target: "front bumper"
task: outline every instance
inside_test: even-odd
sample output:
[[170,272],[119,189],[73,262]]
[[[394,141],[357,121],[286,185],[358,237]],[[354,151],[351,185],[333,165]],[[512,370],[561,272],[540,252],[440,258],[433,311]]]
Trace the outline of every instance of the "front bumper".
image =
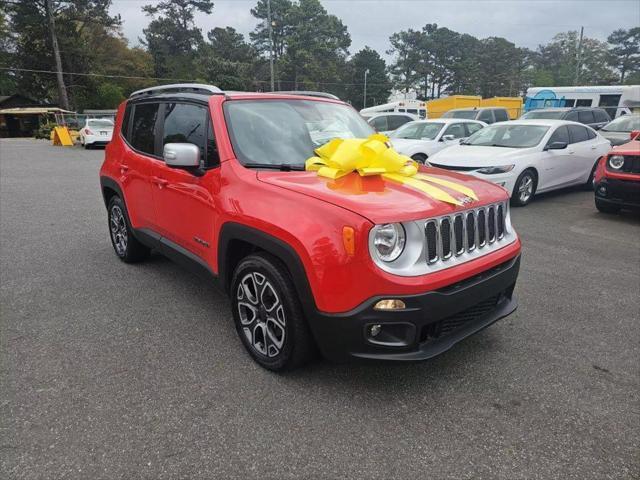
[[637,181],[631,180],[627,180],[615,179],[604,177],[596,184],[595,191],[596,198],[598,202],[630,208],[640,208],[640,176]]
[[513,171],[501,174],[487,175],[479,173],[476,171],[470,171],[468,172],[463,172],[471,175],[475,177],[498,185],[504,188],[511,194],[513,191],[517,177],[513,172]]
[[[518,307],[513,292],[520,267],[520,254],[497,266],[468,279],[441,289],[411,296],[378,296],[370,299],[352,311],[342,314],[328,314],[317,312],[311,320],[311,327],[319,347],[324,356],[335,361],[345,361],[351,358],[360,358],[386,360],[424,360],[444,352],[460,341],[512,313]],[[369,334],[372,325],[379,325],[391,332],[401,332],[398,336],[401,340],[394,345],[381,344]],[[374,305],[380,300],[386,298],[402,299],[406,305],[405,310],[389,311],[374,310]]]

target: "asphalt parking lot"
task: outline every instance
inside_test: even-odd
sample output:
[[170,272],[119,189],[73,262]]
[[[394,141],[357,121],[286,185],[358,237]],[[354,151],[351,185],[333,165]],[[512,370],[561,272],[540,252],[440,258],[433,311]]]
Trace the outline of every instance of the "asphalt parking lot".
[[10,479],[64,478],[387,479],[631,479],[640,477],[640,219],[635,215],[606,216],[596,211],[590,191],[570,190],[542,196],[524,209],[513,209],[513,222],[523,241],[523,264],[516,291],[520,304],[519,311],[432,361],[409,364],[332,364],[322,361],[287,375],[271,374],[254,364],[237,339],[226,299],[210,285],[158,255],[141,265],[125,265],[116,259],[109,240],[104,206],[99,192],[98,170],[105,151],[50,146],[47,141],[0,140],[1,382],[0,478]]

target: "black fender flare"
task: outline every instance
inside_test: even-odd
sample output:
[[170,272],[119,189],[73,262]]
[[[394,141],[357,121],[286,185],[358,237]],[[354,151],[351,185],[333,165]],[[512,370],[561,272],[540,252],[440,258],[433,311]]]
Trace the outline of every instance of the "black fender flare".
[[218,276],[221,285],[228,293],[233,272],[228,270],[226,261],[231,241],[238,240],[248,243],[279,258],[285,265],[290,273],[304,312],[309,320],[317,311],[315,302],[302,260],[292,246],[282,240],[260,230],[246,225],[234,222],[226,222],[221,227],[218,242]]

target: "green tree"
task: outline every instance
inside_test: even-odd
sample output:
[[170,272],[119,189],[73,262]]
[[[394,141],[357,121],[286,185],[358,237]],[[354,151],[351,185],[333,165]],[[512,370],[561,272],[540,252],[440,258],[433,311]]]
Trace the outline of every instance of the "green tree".
[[620,29],[615,31],[609,36],[607,40],[610,45],[608,64],[620,72],[620,83],[624,84],[627,73],[637,73],[640,68],[640,27],[636,27],[628,30]]
[[422,39],[422,33],[411,29],[410,30],[397,32],[391,35],[389,39],[391,47],[386,53],[394,57],[389,69],[395,88],[406,92],[417,87],[421,79],[426,84],[425,78],[429,78],[427,71],[419,72],[416,69],[420,61],[419,45]]
[[367,46],[355,54],[348,61],[345,70],[344,82],[346,85],[343,99],[351,103],[358,110],[364,108],[364,85],[365,71],[368,70],[367,77],[367,105],[370,106],[386,102],[391,93],[391,83],[386,72],[386,64],[383,58],[374,50]]
[[[3,4],[0,4],[0,65],[7,67],[13,64],[13,57],[14,39],[9,27],[8,16]],[[15,73],[7,70],[0,70],[0,95],[8,95],[15,92]]]
[[195,12],[211,13],[213,9],[213,0],[165,0],[156,4],[146,5],[141,9],[152,19],[147,28],[143,29],[144,37],[143,43],[151,54],[154,62],[154,72],[156,77],[168,77],[190,79],[193,75],[195,58],[197,50],[203,42],[201,30],[195,26],[194,19]]

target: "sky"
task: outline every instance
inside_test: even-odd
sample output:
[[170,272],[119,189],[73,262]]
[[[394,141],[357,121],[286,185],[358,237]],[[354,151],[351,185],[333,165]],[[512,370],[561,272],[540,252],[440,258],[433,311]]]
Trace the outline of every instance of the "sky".
[[[352,39],[350,52],[354,53],[365,46],[373,48],[386,58],[391,58],[383,52],[389,49],[388,37],[395,32],[409,28],[418,29],[428,23],[434,23],[458,32],[471,34],[479,38],[494,36],[504,37],[518,46],[532,49],[551,40],[556,33],[571,30],[578,30],[584,25],[584,36],[604,40],[613,30],[621,28],[629,29],[640,25],[640,0],[422,0],[321,0],[327,11],[339,17],[347,27]],[[255,28],[257,21],[249,12],[258,0],[214,0],[214,9],[212,15],[198,14],[195,23],[205,33],[215,27],[231,26],[246,36]],[[131,45],[136,45],[144,27],[148,24],[149,20],[140,9],[144,4],[157,3],[157,0],[112,0],[111,14],[120,13],[123,20],[123,33],[129,40]]]

